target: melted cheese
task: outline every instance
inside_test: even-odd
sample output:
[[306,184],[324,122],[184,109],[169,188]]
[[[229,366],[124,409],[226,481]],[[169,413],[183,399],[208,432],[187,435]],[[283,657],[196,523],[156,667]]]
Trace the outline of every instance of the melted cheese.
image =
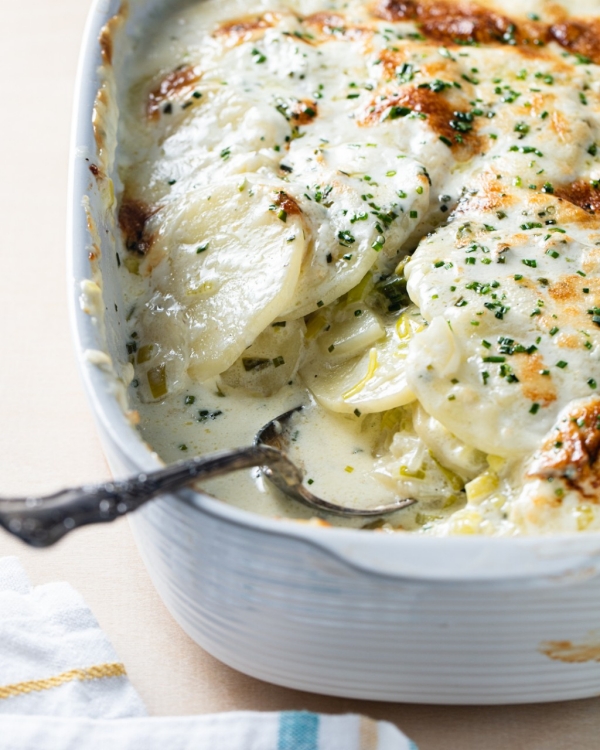
[[[125,292],[131,303],[129,351],[136,370],[132,397],[141,401],[142,432],[167,461],[186,453],[248,443],[262,423],[313,396],[293,457],[321,479],[320,494],[335,493],[346,483],[345,502],[359,506],[397,497],[416,497],[420,504],[388,521],[387,528],[422,529],[427,532],[505,534],[600,528],[594,447],[585,450],[585,478],[573,480],[578,441],[562,425],[600,386],[600,221],[593,215],[600,206],[600,1],[579,2],[577,18],[567,4],[534,0],[493,2],[331,0],[205,0],[172,14],[136,41],[121,109],[119,170],[123,186],[118,217],[126,248],[122,272]],[[263,486],[247,479],[217,483],[219,496],[269,514],[302,515],[298,508],[271,499]],[[313,442],[329,431],[346,468],[331,468]],[[572,448],[562,473],[539,470],[567,442]],[[360,455],[360,482],[354,463]]]

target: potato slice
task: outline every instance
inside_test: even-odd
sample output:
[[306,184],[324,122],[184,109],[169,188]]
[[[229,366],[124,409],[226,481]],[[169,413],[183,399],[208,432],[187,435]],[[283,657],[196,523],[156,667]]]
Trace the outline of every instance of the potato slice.
[[234,364],[220,376],[226,386],[243,389],[253,395],[264,397],[272,396],[291,380],[295,374],[304,346],[304,336],[306,329],[305,322],[301,319],[294,321],[279,321],[271,324],[262,332],[251,346],[247,348]]
[[148,269],[158,262],[153,272],[153,281],[159,289],[176,297],[185,309],[189,330],[190,354],[189,375],[200,382],[226,371],[264,329],[282,313],[292,300],[306,246],[301,215],[294,201],[287,202],[277,183],[248,177],[242,181],[238,178],[190,193],[179,208],[163,219],[163,229],[147,262]]
[[285,312],[285,317],[302,317],[332,302],[355,286],[374,265],[390,271],[401,257],[405,241],[416,227],[427,208],[429,199],[429,182],[424,167],[391,147],[366,145],[358,143],[333,147],[329,149],[299,149],[290,152],[286,160],[293,169],[290,179],[289,191],[301,205],[307,219],[310,236],[309,252],[303,265],[293,303]]
[[135,369],[136,378],[133,385],[137,387],[140,400],[145,403],[160,401],[182,389],[189,358],[189,349],[187,339],[187,327],[184,321],[182,308],[172,296],[156,293],[146,304],[137,321],[136,337],[128,346]]
[[[381,329],[382,335],[375,341],[368,344],[359,355],[341,362],[335,358],[335,349],[323,351],[320,340],[313,346],[313,356],[300,372],[304,381],[320,404],[331,411],[351,413],[357,410],[362,414],[384,411],[408,404],[416,399],[407,383],[405,367],[408,343],[421,323],[415,308],[411,308],[394,323]],[[331,325],[331,330],[323,333],[319,339],[329,336],[335,327]],[[349,307],[352,315],[356,305]],[[359,329],[358,337],[365,334]],[[361,324],[357,322],[356,327],[361,329]]]
[[464,479],[474,479],[488,468],[485,454],[477,449],[467,445],[452,434],[438,421],[425,412],[419,404],[414,412],[413,419],[414,428],[418,436],[429,449],[437,460],[445,467],[453,471]]

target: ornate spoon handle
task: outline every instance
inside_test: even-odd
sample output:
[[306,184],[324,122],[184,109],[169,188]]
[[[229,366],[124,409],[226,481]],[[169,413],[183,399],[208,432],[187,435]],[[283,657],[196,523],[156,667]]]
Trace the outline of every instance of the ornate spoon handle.
[[23,541],[35,547],[46,547],[55,543],[74,528],[96,523],[109,522],[135,510],[159,494],[176,491],[197,480],[215,477],[234,471],[260,466],[267,466],[284,485],[295,486],[302,482],[302,475],[292,462],[278,450],[267,446],[254,446],[246,448],[220,452],[178,463],[147,474],[140,474],[131,479],[69,489],[41,498],[0,499],[0,525]]

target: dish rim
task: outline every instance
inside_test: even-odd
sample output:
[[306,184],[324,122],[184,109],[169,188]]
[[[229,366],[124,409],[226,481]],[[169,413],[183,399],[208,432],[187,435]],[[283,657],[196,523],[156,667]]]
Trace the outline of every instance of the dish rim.
[[[309,544],[364,572],[406,579],[455,583],[520,583],[524,585],[552,585],[585,579],[600,573],[600,532],[565,533],[545,536],[509,537],[431,537],[408,533],[382,534],[350,529],[320,528],[285,519],[268,518],[237,508],[201,492],[185,490],[176,494],[177,499],[198,513],[208,514],[230,524],[271,535],[282,536]],[[88,350],[106,350],[99,328],[81,306],[81,284],[92,275],[86,251],[91,241],[82,202],[87,195],[93,203],[89,169],[84,154],[95,154],[95,142],[92,127],[92,114],[100,80],[99,70],[101,65],[99,34],[104,25],[122,6],[121,0],[93,0],[85,26],[77,73],[70,145],[67,229],[67,275],[70,325],[79,370],[86,394],[99,429],[137,471],[150,471],[161,466],[161,462],[127,418],[110,389],[109,377],[85,357]]]

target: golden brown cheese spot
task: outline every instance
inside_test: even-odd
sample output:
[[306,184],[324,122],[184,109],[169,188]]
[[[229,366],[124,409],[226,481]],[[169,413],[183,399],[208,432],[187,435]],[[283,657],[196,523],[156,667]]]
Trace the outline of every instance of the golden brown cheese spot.
[[457,121],[457,113],[463,114],[465,110],[459,108],[446,99],[444,95],[425,88],[410,86],[383,98],[379,95],[373,99],[366,109],[358,124],[365,126],[375,125],[386,119],[395,119],[397,115],[401,120],[407,114],[406,110],[427,115],[426,121],[431,129],[437,134],[448,141],[461,159],[466,159],[481,150],[483,141],[473,129],[467,132],[461,132],[452,125]]
[[488,174],[481,177],[481,188],[475,196],[470,196],[459,203],[457,208],[457,212],[462,214],[469,215],[470,213],[506,210],[517,204],[518,200],[517,196],[513,194],[505,192],[506,188],[496,179],[492,175]]
[[111,65],[113,57],[113,46],[112,29],[105,25],[100,34],[99,40],[102,60],[105,65]]
[[317,12],[304,18],[304,24],[311,26],[320,31],[326,33],[333,33],[337,30],[345,27],[346,21],[345,17],[341,15],[327,12]]
[[[317,37],[319,41],[329,40],[335,38],[350,40],[356,39],[373,33],[372,29],[365,26],[353,24],[348,24],[347,19],[343,16],[338,14],[325,12],[318,12],[304,18],[303,23],[309,30],[312,35]],[[308,43],[314,43],[313,38],[302,35],[301,40]]]
[[600,19],[567,19],[562,8],[554,14],[557,22],[551,25],[535,21],[514,20],[473,2],[455,3],[443,0],[380,0],[375,5],[372,12],[378,18],[391,21],[414,21],[419,24],[421,32],[427,37],[446,44],[501,44],[520,45],[524,54],[535,55],[535,50],[553,40],[570,52],[586,58],[595,63],[600,63]]
[[[596,489],[600,481],[596,465],[600,448],[600,397],[594,396],[584,401],[576,402],[546,439],[526,474],[530,478],[538,478],[542,479],[559,478],[566,480],[569,485],[586,495],[585,489]],[[593,498],[596,502],[600,501],[600,497],[593,493]]]
[[437,41],[448,44],[463,43],[476,43],[480,44],[501,43],[515,38],[516,26],[507,18],[471,5],[454,7],[444,3],[436,2],[428,8],[420,27],[423,34]]
[[[571,127],[568,119],[564,114],[557,110],[552,113],[548,126],[549,130],[555,134],[559,140],[564,143],[568,142],[571,131]],[[539,107],[536,107],[536,114],[539,109]]]
[[555,385],[550,377],[542,375],[541,372],[545,370],[545,365],[541,356],[537,353],[530,355],[523,353],[513,355],[512,362],[524,396],[531,401],[547,406],[557,399],[557,394]]
[[556,339],[556,343],[559,347],[567,349],[580,349],[583,345],[586,339],[576,334],[568,334],[564,333],[559,335]]
[[375,4],[372,13],[378,18],[389,21],[415,20],[418,16],[418,7],[420,4],[414,0],[381,0]]
[[176,69],[164,77],[160,82],[150,93],[148,97],[146,110],[149,119],[157,119],[159,114],[160,109],[163,103],[177,96],[182,96],[192,93],[196,85],[201,80],[201,73],[199,68],[195,66],[181,66]]
[[[548,287],[548,300],[545,308],[548,314],[553,313],[552,317],[544,317],[544,324],[546,328],[554,327],[570,329],[566,331],[562,330],[560,335],[555,340],[556,344],[563,348],[580,348],[584,346],[588,338],[583,331],[590,331],[590,327],[594,329],[588,310],[596,306],[600,298],[600,278],[586,277],[585,279],[578,275],[564,275]],[[583,292],[584,287],[589,290],[588,294]],[[572,329],[577,329],[581,333],[574,333]]]
[[391,21],[416,21],[425,36],[448,45],[459,44],[539,44],[543,43],[547,35],[546,27],[542,24],[530,22],[518,25],[509,18],[473,3],[455,3],[444,0],[432,0],[419,2],[415,0],[380,0],[375,5],[372,12],[376,17]]
[[99,37],[99,42],[102,60],[103,64],[108,66],[112,64],[114,47],[114,39],[116,34],[126,21],[128,14],[128,4],[124,1],[116,14],[110,18],[106,24],[101,30]]
[[152,244],[153,237],[148,235],[146,231],[146,225],[148,221],[159,209],[151,206],[140,200],[129,197],[125,195],[122,201],[119,209],[118,220],[119,226],[123,234],[126,248],[130,251],[143,255],[148,253]]
[[234,46],[241,43],[252,40],[262,35],[265,29],[273,27],[279,18],[273,13],[265,13],[264,15],[244,17],[229,21],[220,25],[214,32],[214,36],[223,40],[230,46]]
[[[577,224],[580,229],[585,228],[591,231],[596,231],[600,230],[600,219],[581,208],[573,202],[566,200],[563,198],[558,201],[556,218],[559,223],[570,223]],[[560,192],[561,188],[557,187],[555,192]]]
[[274,203],[284,211],[289,216],[302,214],[302,212],[296,200],[283,191],[280,191],[275,194]]
[[551,38],[571,53],[583,56],[597,64],[600,63],[600,19],[595,19],[565,20],[550,27],[549,32]]
[[[396,80],[396,76],[401,70],[404,63],[414,56],[415,48],[410,46],[399,49],[382,49],[379,53],[378,58],[383,73],[382,78],[387,81]],[[454,61],[446,59],[440,59],[427,62],[419,66],[418,70],[414,71],[416,76],[424,80],[441,77],[448,82],[458,80],[461,74],[460,66]],[[437,48],[432,46],[419,45],[425,55],[429,52],[435,52]]]
[[303,125],[310,124],[318,115],[318,106],[316,102],[311,100],[294,100],[287,106],[287,112],[291,120],[295,125]]
[[561,306],[571,303],[579,303],[579,307],[589,307],[589,298],[583,296],[582,287],[585,286],[591,289],[592,293],[600,289],[600,279],[587,279],[584,281],[581,276],[575,274],[573,275],[564,275],[549,287],[549,293],[553,300]]
[[578,206],[591,214],[600,213],[600,188],[585,180],[579,180],[567,185],[563,186],[555,190],[556,196]]
[[378,59],[381,61],[381,68],[385,80],[389,80],[394,78],[404,62],[406,62],[409,51],[408,49],[394,51],[385,49],[380,52]]

